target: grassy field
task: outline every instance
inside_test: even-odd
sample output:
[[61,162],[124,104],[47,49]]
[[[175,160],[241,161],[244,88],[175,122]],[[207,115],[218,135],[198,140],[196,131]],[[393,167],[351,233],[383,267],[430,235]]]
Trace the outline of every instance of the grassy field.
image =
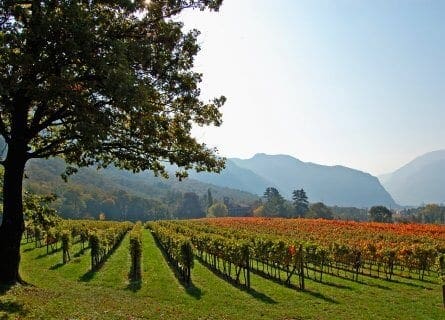
[[46,255],[46,248],[34,248],[33,244],[23,244],[21,275],[33,286],[5,288],[0,293],[0,319],[445,319],[445,311],[442,306],[441,289],[436,278],[430,278],[428,283],[412,280],[386,281],[360,277],[359,282],[326,276],[326,284],[307,280],[307,291],[297,291],[253,275],[251,282],[253,287],[249,291],[235,287],[214,274],[196,260],[192,275],[193,284],[186,288],[177,280],[173,271],[167,264],[149,232],[144,229],[143,240],[143,282],[129,284],[127,275],[130,267],[128,235],[98,272],[89,272],[90,255],[88,250],[75,257],[81,250],[80,243],[72,247],[72,261],[66,265],[61,264],[62,252]]

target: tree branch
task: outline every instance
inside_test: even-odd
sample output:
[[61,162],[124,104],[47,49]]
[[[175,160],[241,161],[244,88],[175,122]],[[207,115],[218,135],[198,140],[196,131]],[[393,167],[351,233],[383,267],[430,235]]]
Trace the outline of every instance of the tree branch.
[[[57,150],[58,147],[68,139],[68,137],[67,136],[63,136],[50,142],[45,146],[32,152],[27,153],[27,159],[38,158],[44,158],[52,155],[56,155],[62,153],[66,151],[66,149],[61,150]],[[80,136],[74,136],[69,138],[72,139],[80,138]]]
[[30,159],[35,158],[33,159],[40,158],[47,158],[53,156],[55,156],[66,153],[69,150],[67,149],[62,149],[60,150],[55,151],[51,151],[44,153],[43,153],[36,155],[32,155],[34,156],[27,158]]
[[[60,109],[56,111],[50,116],[45,120],[41,122],[40,123],[41,117],[35,121],[36,118],[34,118],[30,127],[27,139],[30,140],[34,137],[41,131],[52,125],[52,123],[58,120],[62,120],[61,118],[63,117],[65,112],[67,111],[67,107],[61,107]],[[37,113],[40,108],[35,112]]]

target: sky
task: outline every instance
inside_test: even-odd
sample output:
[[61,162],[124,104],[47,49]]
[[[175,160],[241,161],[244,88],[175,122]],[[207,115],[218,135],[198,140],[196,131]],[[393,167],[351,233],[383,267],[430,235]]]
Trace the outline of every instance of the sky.
[[201,48],[195,62],[195,69],[203,73],[202,94],[205,99],[223,95],[228,99],[222,110],[224,124],[219,127],[195,128],[193,133],[198,139],[212,147],[217,147],[220,155],[228,157],[251,158],[255,153],[288,154],[305,161],[328,165],[343,165],[377,175],[394,171],[418,156],[427,152],[445,148],[445,1],[411,0],[273,0],[225,0],[219,12],[187,11],[179,17],[187,28],[196,28],[201,31],[199,41]]

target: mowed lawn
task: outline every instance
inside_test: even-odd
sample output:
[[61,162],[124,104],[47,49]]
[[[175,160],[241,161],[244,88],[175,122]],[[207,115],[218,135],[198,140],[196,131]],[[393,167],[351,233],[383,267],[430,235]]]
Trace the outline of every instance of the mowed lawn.
[[62,255],[60,251],[47,255],[46,248],[34,248],[34,244],[25,244],[22,248],[21,274],[32,286],[20,286],[2,290],[0,294],[0,319],[405,319],[445,319],[445,310],[442,306],[441,288],[436,277],[429,278],[427,282],[397,278],[395,282],[359,277],[360,283],[335,277],[324,277],[325,283],[318,283],[310,280],[306,281],[306,291],[298,291],[253,275],[251,280],[252,290],[245,290],[235,287],[214,274],[196,260],[192,275],[193,284],[187,288],[178,281],[149,232],[143,230],[143,283],[129,283],[127,275],[130,267],[128,235],[97,273],[89,272],[90,254],[87,249],[81,255],[81,244],[74,245],[71,251],[72,261],[65,265],[61,265]]

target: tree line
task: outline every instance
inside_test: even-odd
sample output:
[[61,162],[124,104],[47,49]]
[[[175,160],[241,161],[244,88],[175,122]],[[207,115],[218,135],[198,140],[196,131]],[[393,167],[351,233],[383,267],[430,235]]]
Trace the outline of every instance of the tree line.
[[391,210],[383,206],[372,206],[369,210],[356,208],[330,207],[321,202],[309,203],[308,196],[303,188],[292,191],[292,201],[286,200],[275,187],[268,187],[265,191],[262,198],[257,202],[252,212],[252,216],[263,217],[281,217],[296,218],[294,217],[333,219],[367,221],[384,222],[388,223],[393,221],[392,217],[393,213]]
[[275,217],[287,217],[292,218],[297,217],[334,219],[334,216],[332,210],[321,202],[310,204],[306,193],[304,189],[297,189],[292,192],[292,201],[289,201],[284,198],[275,187],[268,187],[265,191],[262,198],[260,198],[252,212],[252,216],[262,217],[260,216]]

